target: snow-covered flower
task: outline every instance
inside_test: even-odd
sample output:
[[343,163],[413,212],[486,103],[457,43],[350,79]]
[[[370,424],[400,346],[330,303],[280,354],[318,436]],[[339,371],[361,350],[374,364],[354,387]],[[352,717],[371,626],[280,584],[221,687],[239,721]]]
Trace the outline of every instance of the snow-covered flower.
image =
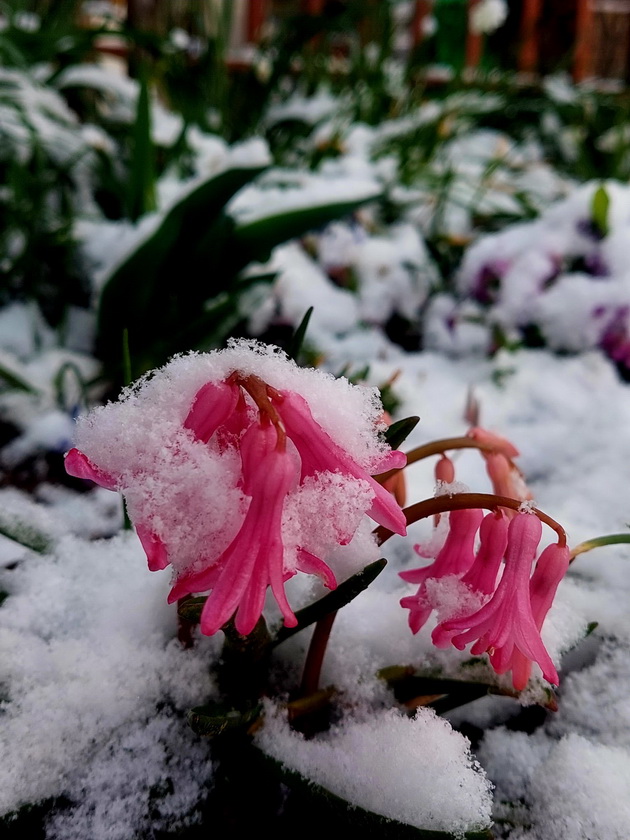
[[122,398],[79,419],[76,444],[65,459],[68,473],[121,491],[152,571],[173,565],[175,576],[170,602],[191,593],[211,590],[201,617],[201,632],[213,635],[236,611],[235,628],[244,635],[252,631],[262,611],[269,586],[288,627],[297,621],[284,592],[284,583],[299,571],[318,575],[329,589],[338,584],[328,556],[339,546],[350,543],[365,514],[396,533],[405,534],[405,516],[395,500],[371,475],[404,466],[405,454],[389,449],[377,433],[385,427],[376,389],[357,386],[315,370],[299,368],[280,351],[252,342],[232,342],[227,351],[181,356],[123,393]]
[[479,655],[488,652],[493,669],[501,675],[511,669],[513,685],[518,690],[524,689],[528,680],[532,662],[537,662],[546,681],[558,685],[558,673],[540,637],[540,629],[555,594],[556,588],[569,565],[569,550],[567,546],[551,545],[541,554],[533,578],[531,573],[542,531],[541,522],[534,513],[522,512],[512,519],[509,525],[503,573],[491,598],[473,613],[444,620],[433,631],[432,640],[439,647],[447,647],[450,642],[461,651],[472,641],[471,655]]
[[469,25],[472,33],[479,34],[489,34],[502,26],[506,19],[508,14],[508,8],[505,0],[481,0],[471,9]]
[[[426,582],[452,576],[461,576],[470,569],[474,562],[474,541],[483,517],[482,511],[474,509],[454,510],[449,515],[449,531],[445,541],[434,562],[426,567],[399,573],[401,578],[409,583],[420,584],[416,595],[404,597],[400,603],[403,608],[409,609],[409,624],[413,633],[417,633],[426,622],[435,606],[430,600]],[[420,554],[421,546],[414,546],[415,550]]]

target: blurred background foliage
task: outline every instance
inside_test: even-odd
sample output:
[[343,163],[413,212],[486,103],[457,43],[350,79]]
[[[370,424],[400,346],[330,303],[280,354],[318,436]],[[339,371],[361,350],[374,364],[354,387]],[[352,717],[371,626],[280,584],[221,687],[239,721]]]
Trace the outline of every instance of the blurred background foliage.
[[[578,181],[630,177],[629,136],[625,130],[630,104],[625,86],[576,86],[564,77],[518,76],[513,66],[522,4],[511,6],[506,28],[483,37],[477,69],[466,68],[467,5],[459,0],[437,0],[422,37],[411,36],[415,4],[396,2],[267,3],[267,17],[258,19],[247,43],[234,48],[234,18],[240,4],[213,2],[80,2],[76,0],[14,0],[0,4],[0,136],[0,303],[35,302],[47,324],[66,342],[77,309],[92,314],[95,324],[92,348],[114,388],[121,384],[126,330],[136,373],[160,363],[175,349],[218,346],[228,334],[246,330],[247,316],[261,299],[250,294],[253,285],[270,286],[275,275],[261,267],[276,245],[352,214],[365,200],[318,202],[298,217],[293,209],[260,227],[256,246],[245,246],[243,229],[228,208],[235,194],[271,167],[316,172],[355,149],[356,126],[368,127],[367,155],[381,174],[379,196],[372,202],[368,228],[373,233],[410,218],[419,228],[439,275],[428,295],[451,289],[453,275],[471,238],[515,220],[532,218],[542,209],[538,195],[512,186],[509,203],[492,200],[497,182],[517,174],[533,142],[544,152],[544,161],[560,175]],[[458,170],[457,142],[472,130],[497,132],[508,138],[508,149],[488,151],[474,174]],[[554,68],[540,38],[542,70],[569,68],[575,24],[562,3],[553,21],[554,39]],[[130,240],[123,262],[98,269],[85,237],[98,241],[113,222]],[[229,161],[226,151],[253,137],[265,142],[268,159],[245,169]],[[458,237],[443,222],[451,205],[459,204],[471,219],[471,231]],[[219,143],[224,160],[210,166],[206,156],[209,142]]]

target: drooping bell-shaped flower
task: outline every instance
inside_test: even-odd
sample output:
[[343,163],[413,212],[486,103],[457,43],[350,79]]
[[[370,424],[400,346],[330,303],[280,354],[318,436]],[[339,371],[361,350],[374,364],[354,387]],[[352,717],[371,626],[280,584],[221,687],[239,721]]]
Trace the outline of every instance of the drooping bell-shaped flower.
[[471,567],[475,559],[474,550],[475,537],[483,518],[483,513],[476,509],[453,510],[449,515],[449,531],[445,541],[434,562],[424,567],[399,573],[401,578],[409,583],[420,584],[416,595],[404,597],[400,602],[402,607],[410,610],[408,621],[413,633],[417,633],[426,622],[434,608],[427,596],[427,580],[438,579],[448,576],[462,575]]
[[[546,547],[540,555],[530,582],[530,599],[533,617],[538,631],[542,629],[546,617],[552,605],[559,584],[564,577],[568,569],[570,561],[570,551],[567,545],[561,546],[555,543]],[[511,667],[514,687],[518,690],[524,689],[530,677],[533,662],[525,656],[520,650],[516,650],[512,658]]]
[[[200,623],[203,633],[213,634],[234,615],[237,631],[249,634],[262,613],[267,593],[270,589],[287,626],[295,624],[295,616],[284,591],[284,582],[299,572],[319,576],[326,587],[335,588],[338,580],[328,558],[341,546],[351,542],[365,514],[403,534],[406,519],[395,499],[371,475],[404,466],[405,454],[391,451],[378,435],[384,424],[376,390],[352,385],[317,370],[300,368],[276,349],[255,342],[235,341],[224,351],[178,357],[122,394],[121,399],[78,419],[77,446],[65,458],[68,473],[122,492],[151,570],[173,566],[174,578],[170,601],[191,593],[209,593]],[[343,558],[343,574],[356,572],[377,555],[374,542],[374,557]]]
[[171,603],[192,592],[211,590],[201,613],[201,631],[209,636],[216,633],[236,611],[235,628],[243,635],[250,634],[262,614],[267,588],[270,587],[282,613],[286,626],[295,626],[296,618],[288,603],[284,590],[285,579],[283,558],[284,548],[281,531],[283,506],[287,495],[298,481],[296,462],[284,449],[277,447],[277,435],[272,423],[252,424],[243,437],[241,443],[244,489],[251,499],[244,521],[236,537],[208,570],[180,577],[168,598]]
[[[491,446],[492,450],[480,450],[486,464],[486,468],[495,494],[523,501],[532,500],[531,492],[525,483],[521,473],[512,460],[520,454],[517,448],[508,440],[477,425],[469,430],[468,436],[481,443]],[[514,517],[514,512],[506,509],[506,513],[509,518]]]
[[[374,499],[368,514],[374,521],[400,535],[406,535],[406,521],[401,509],[392,495],[369,475],[367,471],[338,446],[314,419],[306,401],[298,394],[287,391],[279,391],[274,401],[289,436],[297,448],[302,462],[302,478],[323,471],[339,472],[367,482],[371,487],[374,494]],[[388,454],[378,465],[378,470],[383,471],[404,466],[407,461],[403,453],[395,451]]]
[[531,512],[521,512],[510,521],[503,574],[491,599],[475,612],[469,615],[445,620],[433,631],[433,639],[436,646],[445,647],[450,642],[461,651],[472,642],[471,652],[474,656],[488,651],[492,667],[500,674],[512,669],[515,655],[519,653],[528,660],[538,662],[546,681],[558,685],[558,673],[541,639],[539,628],[533,614],[530,596],[530,576],[542,530],[540,520]]

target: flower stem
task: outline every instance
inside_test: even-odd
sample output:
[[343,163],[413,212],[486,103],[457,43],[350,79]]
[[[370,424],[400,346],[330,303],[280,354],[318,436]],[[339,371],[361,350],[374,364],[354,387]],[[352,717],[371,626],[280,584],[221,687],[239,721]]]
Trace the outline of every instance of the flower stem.
[[626,533],[620,534],[613,534],[591,539],[583,542],[574,547],[571,551],[571,560],[575,559],[575,557],[594,548],[603,546],[626,543],[630,543],[630,534]]
[[256,404],[260,412],[261,417],[267,417],[275,427],[278,442],[277,445],[278,450],[284,451],[286,444],[286,431],[283,423],[279,415],[269,397],[270,388],[265,382],[255,375],[244,376],[234,373],[230,380],[244,389],[252,398]]
[[[523,501],[493,494],[473,493],[458,493],[451,495],[443,495],[423,500],[404,509],[406,520],[408,525],[427,517],[444,512],[455,510],[478,508],[493,510],[499,507],[505,507],[518,511],[522,509]],[[566,532],[562,526],[542,511],[531,506],[531,512],[558,533],[558,544],[562,546],[566,545]],[[391,530],[381,526],[374,531],[379,546],[394,534]]]
[[318,690],[322,665],[328,641],[337,612],[333,611],[322,618],[316,623],[307,654],[300,690],[300,697],[309,696]]
[[[406,454],[407,458],[406,466],[429,457],[442,454],[448,451],[456,449],[472,448],[488,452],[496,451],[496,446],[478,441],[471,437],[467,436],[456,437],[436,440],[417,447]],[[400,469],[393,469],[373,477],[381,484],[393,475],[401,471]]]

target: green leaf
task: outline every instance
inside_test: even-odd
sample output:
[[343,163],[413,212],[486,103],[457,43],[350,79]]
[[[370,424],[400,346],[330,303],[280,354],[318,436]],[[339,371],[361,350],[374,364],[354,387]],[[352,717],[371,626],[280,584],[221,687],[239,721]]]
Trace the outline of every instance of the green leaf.
[[[233,260],[231,234],[234,222],[224,214],[225,205],[233,195],[262,171],[264,167],[245,167],[226,170],[205,180],[171,207],[156,227],[123,262],[116,267],[105,282],[99,303],[97,337],[97,351],[104,363],[108,374],[120,383],[122,376],[122,338],[124,330],[128,330],[134,377],[165,361],[171,353],[191,348],[189,325],[198,318],[205,302],[231,286],[237,276],[230,265]],[[218,259],[212,260],[198,245],[212,229],[211,245]]]
[[132,134],[132,151],[129,169],[130,174],[128,186],[127,204],[129,217],[135,221],[142,216],[156,209],[156,194],[155,151],[151,134],[151,115],[149,86],[146,73],[141,73],[139,92],[137,103],[136,117]]
[[225,732],[249,728],[260,716],[263,707],[257,705],[246,711],[240,711],[220,703],[212,703],[192,708],[188,713],[188,723],[196,734],[206,737],[213,738]]
[[416,426],[420,420],[420,416],[412,416],[393,422],[383,434],[386,441],[392,449],[398,449],[411,432]]
[[350,214],[364,204],[378,199],[380,195],[372,195],[367,198],[335,202],[328,204],[290,210],[285,213],[279,213],[258,219],[252,222],[237,224],[234,233],[234,238],[240,253],[247,256],[249,261],[267,262],[274,247],[289,240],[294,239],[319,228],[336,219]]
[[290,345],[287,352],[288,352],[289,357],[296,361],[301,352],[304,340],[310,319],[314,310],[312,306],[307,310],[294,334]]
[[258,751],[263,756],[262,763],[286,785],[305,800],[305,808],[315,809],[325,814],[326,823],[336,826],[340,836],[350,829],[364,840],[371,838],[375,840],[493,840],[490,830],[475,830],[464,833],[453,834],[448,832],[422,829],[391,819],[353,804],[268,755]]
[[70,410],[78,403],[82,401],[87,402],[86,386],[80,370],[74,362],[67,361],[62,364],[54,377],[53,382],[57,404],[60,409],[66,411]]
[[496,687],[482,682],[440,678],[417,675],[413,668],[407,668],[403,666],[394,666],[380,670],[378,676],[386,682],[391,687],[398,702],[412,706],[428,706],[432,708],[439,714],[443,714],[448,711],[466,704],[496,691]]
[[387,564],[386,560],[382,558],[368,565],[361,571],[342,583],[334,590],[316,602],[296,612],[298,624],[293,628],[281,627],[272,643],[278,645],[306,627],[318,621],[325,616],[340,609],[349,603],[370,585],[383,570]]
[[0,513],[0,533],[23,546],[39,553],[46,553],[52,548],[52,542],[48,537],[28,523],[13,517],[8,516],[6,513]]
[[14,368],[12,370],[10,364],[0,362],[0,379],[4,380],[12,388],[36,395],[40,393],[39,389],[31,383],[19,372]]
[[608,216],[610,201],[609,196],[604,186],[600,185],[593,195],[591,206],[591,221],[602,238],[606,236],[609,231]]

